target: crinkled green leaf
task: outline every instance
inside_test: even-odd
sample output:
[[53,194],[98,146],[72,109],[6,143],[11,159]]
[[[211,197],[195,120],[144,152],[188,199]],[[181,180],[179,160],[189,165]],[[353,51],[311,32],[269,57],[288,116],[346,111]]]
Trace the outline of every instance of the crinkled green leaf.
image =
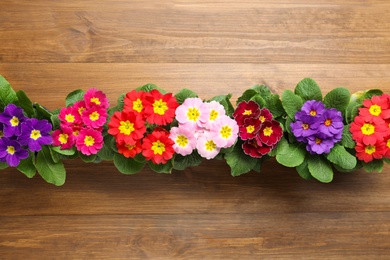
[[49,110],[42,106],[36,103],[35,102],[34,106],[36,110],[37,114],[36,118],[40,120],[42,120],[44,119],[49,121],[50,123],[52,114]]
[[186,100],[184,99],[191,98],[196,98],[198,97],[196,93],[194,91],[187,89],[181,89],[175,96],[175,97],[178,103],[181,104]]
[[154,89],[158,90],[160,93],[165,94],[166,92],[166,91],[158,87],[154,84],[147,84],[143,86],[137,88],[136,91],[142,91],[149,92],[153,90]]
[[65,167],[61,161],[54,163],[53,161],[48,147],[44,146],[43,146],[41,151],[39,151],[37,156],[36,163],[36,168],[38,172],[46,182],[51,183],[57,186],[61,186],[65,183],[66,175]]
[[308,167],[308,163],[307,160],[304,160],[302,164],[296,167],[296,169],[298,173],[303,179],[308,180],[313,179],[313,177],[310,172]]
[[187,168],[187,167],[191,167],[200,165],[202,161],[202,157],[197,153],[199,152],[194,151],[189,155],[183,156],[178,154],[175,156],[174,163],[174,169],[179,170],[183,170]]
[[295,94],[296,94],[306,101],[309,100],[315,100],[322,101],[322,94],[321,90],[318,85],[313,79],[310,78],[306,78],[304,79],[298,83],[295,89]]
[[224,108],[226,112],[226,115],[230,116],[233,114],[234,110],[234,108],[230,100],[230,99],[232,96],[232,94],[228,94],[226,95],[222,95],[216,96],[210,99],[209,101],[216,101],[220,103]]
[[260,106],[258,107],[262,108],[266,107],[266,102],[263,97],[260,96],[260,94],[257,94],[250,99],[254,101]]
[[0,75],[0,111],[3,111],[4,107],[11,103],[14,103],[18,101],[17,96],[15,92],[12,88],[10,84],[4,77]]
[[321,182],[326,183],[330,183],[333,179],[333,172],[332,167],[329,161],[328,161],[322,156],[318,155],[314,155],[312,156],[308,156],[307,160],[308,162],[308,168],[312,176]]
[[352,133],[350,131],[350,125],[345,125],[343,130],[341,142],[342,146],[352,149],[355,148],[355,142],[352,138]]
[[295,167],[301,165],[305,158],[306,153],[305,144],[303,143],[288,143],[286,139],[282,138],[278,143],[276,159],[279,163],[287,167]]
[[356,157],[350,154],[343,146],[339,144],[335,144],[335,145],[331,150],[329,154],[325,155],[328,160],[333,163],[345,169],[354,169],[356,166],[357,162]]
[[20,161],[20,163],[17,167],[18,170],[24,174],[29,178],[33,178],[34,177],[36,173],[35,160],[35,153],[33,152],[29,152],[29,156],[25,159]]
[[83,100],[85,94],[83,90],[79,89],[73,91],[68,94],[65,100],[66,107],[70,106],[79,101]]
[[141,163],[136,161],[132,158],[127,158],[120,154],[116,153],[115,153],[113,162],[114,162],[115,167],[122,173],[125,174],[134,174],[142,170],[145,164],[146,163]]
[[27,96],[25,92],[21,90],[20,90],[16,92],[17,98],[18,100],[14,103],[18,106],[22,108],[28,117],[34,117],[35,113],[35,111],[33,107],[33,103],[31,101]]
[[330,108],[334,108],[341,112],[344,117],[345,115],[345,111],[347,107],[349,104],[351,95],[350,94],[349,90],[344,88],[338,88],[331,90],[324,98],[324,103],[326,107]]
[[269,88],[265,85],[256,85],[251,88],[252,89],[253,89],[264,98],[272,94]]
[[363,166],[365,170],[365,171],[369,172],[373,172],[375,171],[380,173],[381,172],[382,172],[384,164],[383,160],[374,160],[372,161],[367,163],[363,162]]
[[268,96],[265,98],[266,103],[265,107],[270,111],[273,116],[273,118],[277,118],[284,115],[286,113],[283,107],[282,102],[278,94],[272,94]]
[[303,102],[302,98],[293,93],[291,90],[284,90],[282,94],[282,105],[287,114],[290,118],[294,119],[296,113],[301,110],[302,104],[303,106]]
[[97,156],[103,160],[110,161],[114,159],[114,151],[112,151],[107,143],[104,143],[102,148],[98,151]]
[[232,152],[228,154],[225,155],[225,159],[228,165],[230,166],[231,170],[231,175],[234,176],[238,176],[248,172],[255,167],[256,164],[258,159],[250,157],[244,153],[241,146],[242,146],[242,142],[237,142]]
[[348,124],[349,124],[354,121],[354,119],[358,114],[359,110],[358,112],[359,107],[361,107],[362,103],[356,100],[357,101],[355,101],[351,99],[350,102],[346,108],[345,113],[345,119]]
[[383,91],[379,89],[371,89],[369,90],[364,92],[364,94],[362,96],[362,100],[369,99],[370,99],[374,96],[381,96],[383,93]]
[[245,101],[247,102],[253,98],[251,97],[254,97],[257,93],[258,92],[254,89],[247,89],[237,100],[237,105],[242,102]]

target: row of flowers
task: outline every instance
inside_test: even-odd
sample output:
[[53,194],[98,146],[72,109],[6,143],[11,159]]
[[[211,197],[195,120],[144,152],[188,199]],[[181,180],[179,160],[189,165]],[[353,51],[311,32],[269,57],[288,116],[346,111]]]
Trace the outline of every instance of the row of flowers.
[[116,106],[110,108],[108,99],[102,91],[92,88],[87,91],[77,90],[70,93],[65,99],[66,106],[51,112],[38,104],[31,102],[23,91],[15,92],[5,79],[0,77],[0,169],[15,167],[29,177],[33,177],[37,171],[46,181],[61,186],[65,181],[65,168],[62,161],[78,157],[87,162],[98,162],[111,159],[121,173],[130,174],[140,171],[146,164],[156,172],[169,173],[174,169],[181,170],[187,167],[199,165],[203,159],[224,159],[231,168],[232,175],[237,176],[253,170],[260,171],[263,161],[273,156],[281,164],[288,167],[295,167],[300,176],[306,179],[314,178],[322,182],[330,182],[333,178],[333,169],[343,172],[352,171],[363,167],[367,171],[381,171],[384,163],[390,160],[390,96],[378,90],[373,90],[351,94],[345,88],[336,88],[323,97],[320,89],[314,80],[307,78],[298,83],[294,91],[286,90],[280,96],[271,92],[266,86],[255,86],[247,90],[238,98],[236,109],[230,102],[231,94],[218,96],[206,101],[199,98],[192,90],[184,89],[175,95],[150,84],[121,95]]

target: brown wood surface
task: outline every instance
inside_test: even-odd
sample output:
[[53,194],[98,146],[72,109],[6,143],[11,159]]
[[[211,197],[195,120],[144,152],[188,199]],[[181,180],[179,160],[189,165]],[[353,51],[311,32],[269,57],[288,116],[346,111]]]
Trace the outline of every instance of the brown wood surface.
[[[65,95],[73,89],[96,87],[106,92],[113,105],[120,94],[147,83],[153,83],[173,93],[184,87],[192,89],[205,99],[220,94],[233,93],[233,101],[247,88],[255,84],[266,84],[276,93],[292,88],[304,77],[313,77],[325,92],[342,85],[352,92],[379,87],[390,94],[390,3],[386,0],[340,0],[192,1],[147,1],[113,0],[97,1],[1,0],[0,5],[0,71],[17,90],[22,89],[34,100],[51,109],[63,106]],[[157,174],[145,168],[140,174],[128,176],[120,174],[111,163],[86,164],[76,160],[66,162],[67,180],[63,187],[54,187],[37,176],[30,180],[14,169],[2,170],[0,174],[0,259],[290,259],[390,259],[390,167],[386,166],[382,173],[336,173],[333,183],[325,184],[301,179],[295,171],[281,166],[273,160],[266,162],[261,173],[251,172],[240,177],[231,177],[228,166],[220,160],[204,161],[200,166],[166,175]]]

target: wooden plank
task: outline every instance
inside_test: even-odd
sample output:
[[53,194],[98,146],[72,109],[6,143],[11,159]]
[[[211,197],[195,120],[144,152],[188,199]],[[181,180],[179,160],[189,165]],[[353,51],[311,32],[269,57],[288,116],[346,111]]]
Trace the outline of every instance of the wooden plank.
[[185,1],[163,1],[159,3],[155,1],[87,1],[80,3],[63,1],[40,1],[36,3],[32,1],[2,1],[0,12],[0,39],[0,62],[122,62],[185,63],[189,62],[204,63],[224,62],[229,63],[354,63],[362,64],[373,63],[390,63],[388,48],[390,43],[389,17],[390,5],[387,1],[373,1],[371,5],[358,1],[321,1],[317,4],[310,1],[269,1],[265,3],[257,1],[230,1],[230,5],[220,2],[209,2],[189,3]]

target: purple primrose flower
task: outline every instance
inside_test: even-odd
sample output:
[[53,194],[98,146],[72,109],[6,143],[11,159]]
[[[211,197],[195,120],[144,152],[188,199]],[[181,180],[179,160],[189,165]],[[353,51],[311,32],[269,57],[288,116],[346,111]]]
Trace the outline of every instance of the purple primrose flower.
[[301,109],[303,111],[307,114],[313,117],[323,115],[321,114],[325,111],[325,107],[324,104],[320,101],[313,100],[309,100],[305,102]]
[[39,120],[35,118],[32,118],[27,120],[21,124],[21,134],[18,139],[18,140],[22,145],[26,145],[30,151],[40,151],[43,144],[44,145],[48,145],[52,143],[52,138],[50,132],[52,128],[51,124],[46,120]]
[[344,126],[341,112],[336,109],[332,108],[333,109],[328,109],[322,114],[320,126],[319,131],[329,137],[332,137],[342,132]]
[[20,162],[20,160],[22,160],[28,157],[28,151],[22,148],[20,144],[15,140],[11,140],[6,137],[4,137],[0,139],[0,157],[1,161],[6,162],[9,166],[14,167],[18,166]]
[[0,114],[0,123],[4,123],[3,133],[5,137],[19,136],[21,132],[21,123],[25,121],[27,119],[26,118],[23,113],[23,109],[13,104],[9,104],[4,108],[4,112]]
[[308,151],[312,154],[321,154],[325,153],[326,154],[330,152],[331,148],[333,148],[335,143],[335,139],[334,141],[330,136],[330,138],[323,134],[320,133],[315,135],[308,137],[308,143],[306,147],[307,151]]

